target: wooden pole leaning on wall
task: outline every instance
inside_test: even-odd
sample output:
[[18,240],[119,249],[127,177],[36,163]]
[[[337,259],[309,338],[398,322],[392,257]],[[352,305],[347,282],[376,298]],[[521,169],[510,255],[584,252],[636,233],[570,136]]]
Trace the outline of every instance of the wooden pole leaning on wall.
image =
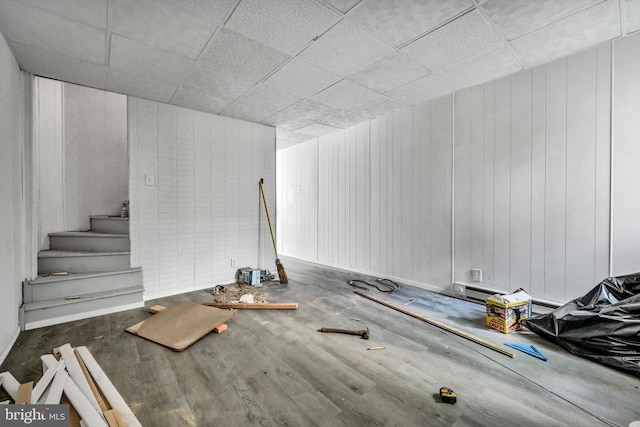
[[512,358],[515,357],[515,353],[492,343],[461,330],[435,320],[426,317],[414,312],[408,310],[400,306],[383,300],[366,294],[360,291],[355,291],[356,294],[370,300],[386,306],[437,327],[469,340],[488,348]]

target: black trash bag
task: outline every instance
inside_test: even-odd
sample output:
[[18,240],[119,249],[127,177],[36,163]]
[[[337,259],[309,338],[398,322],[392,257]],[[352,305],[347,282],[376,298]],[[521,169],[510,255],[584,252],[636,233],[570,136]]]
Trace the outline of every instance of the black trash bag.
[[585,357],[610,366],[640,375],[640,272],[634,274],[610,278],[604,280],[583,297],[574,300],[549,313],[524,320],[523,324],[529,329],[541,336],[563,347],[574,354]]

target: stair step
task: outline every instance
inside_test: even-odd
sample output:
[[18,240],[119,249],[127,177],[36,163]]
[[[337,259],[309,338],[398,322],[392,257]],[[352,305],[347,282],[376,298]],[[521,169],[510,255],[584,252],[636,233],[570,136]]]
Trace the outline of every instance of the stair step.
[[119,271],[92,272],[90,273],[70,273],[65,276],[55,276],[39,277],[35,279],[24,283],[24,301],[28,303],[36,301],[40,301],[88,293],[100,292],[120,288],[143,284],[142,268],[138,267]]
[[83,251],[120,252],[125,252],[130,250],[129,234],[120,234],[100,233],[93,231],[74,231],[72,232],[65,232],[49,233],[50,250]]
[[38,274],[49,273],[63,272],[84,273],[127,270],[130,269],[130,252],[109,252],[77,251],[48,250],[39,252],[38,257]]
[[26,303],[21,307],[21,313],[26,330],[69,321],[82,319],[143,306],[143,285],[139,285],[99,292],[82,294],[76,299],[57,298],[41,301]]
[[129,218],[125,218],[109,216],[101,216],[97,215],[90,217],[91,226],[91,230],[97,232],[105,233],[124,234],[129,234]]

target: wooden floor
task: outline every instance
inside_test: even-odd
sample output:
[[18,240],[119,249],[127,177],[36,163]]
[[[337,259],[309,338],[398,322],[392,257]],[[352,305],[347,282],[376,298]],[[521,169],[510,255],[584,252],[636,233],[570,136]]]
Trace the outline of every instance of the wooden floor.
[[[37,379],[42,375],[39,356],[67,342],[88,347],[144,426],[387,426],[487,426],[491,425],[550,426],[625,426],[640,418],[640,378],[572,355],[528,331],[504,335],[485,326],[483,306],[407,286],[389,295],[371,289],[370,294],[403,305],[416,298],[407,308],[500,345],[506,342],[535,344],[548,358],[547,363],[520,352],[513,359],[353,294],[347,279],[367,277],[283,258],[290,281],[288,285],[264,285],[271,302],[299,302],[300,308],[294,311],[242,311],[228,322],[229,329],[221,334],[209,334],[180,354],[124,331],[129,326],[150,316],[144,309],[135,310],[23,332],[0,369],[12,372],[21,383]],[[208,302],[214,297],[203,291],[146,302],[148,306],[159,304],[167,306],[181,301]],[[367,341],[351,335],[317,333],[320,327],[359,329],[369,327],[371,338]],[[457,405],[440,403],[437,392],[444,385],[458,392]],[[385,346],[383,350],[367,351],[368,346]],[[0,389],[0,401],[9,397]]]

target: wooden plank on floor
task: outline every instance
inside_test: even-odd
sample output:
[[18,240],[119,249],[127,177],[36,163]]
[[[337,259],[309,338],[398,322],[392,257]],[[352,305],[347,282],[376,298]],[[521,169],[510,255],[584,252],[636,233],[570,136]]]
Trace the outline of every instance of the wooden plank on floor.
[[147,319],[125,330],[177,351],[182,351],[223,323],[235,316],[238,311],[223,310],[189,302],[183,302],[172,306]]
[[112,408],[117,410],[129,426],[134,427],[141,427],[141,425],[125,401],[104,372],[93,356],[86,347],[82,346],[76,348],[78,353],[97,384],[100,388]]
[[101,408],[93,394],[90,386],[81,368],[73,350],[70,344],[67,343],[60,347],[60,352],[67,368],[70,377],[78,388],[79,388],[96,411],[102,412]]
[[[107,423],[103,419],[100,412],[96,411],[93,405],[76,384],[71,377],[68,377],[64,387],[64,393],[77,411],[81,419],[85,421],[90,427],[108,427]],[[63,358],[64,356],[64,350],[63,352]]]
[[60,361],[54,365],[49,367],[45,372],[41,378],[33,389],[31,397],[31,403],[37,403],[40,398],[51,382],[60,366],[60,365],[64,366],[64,362]]
[[120,412],[116,409],[112,409],[103,413],[110,427],[127,427],[129,426],[120,414]]
[[111,408],[105,400],[104,397],[97,386],[91,375],[88,371],[82,359],[79,355],[76,348],[74,351],[80,367],[90,387],[92,392],[98,403],[102,412],[110,410]]
[[263,310],[267,309],[272,310],[293,310],[298,309],[298,303],[219,303],[212,302],[203,304],[207,306],[214,307],[222,309],[256,309]]
[[17,396],[18,389],[20,384],[10,372],[0,372],[0,377],[3,379],[2,386],[12,399],[15,401]]
[[33,387],[33,381],[20,385],[17,392],[17,396],[15,400],[15,404],[27,404],[31,403],[31,398]]
[[[68,377],[68,373],[64,368],[57,370],[55,375],[53,379],[48,393],[46,398],[44,402],[46,404],[58,404],[61,402],[64,386]],[[64,364],[64,360],[60,362]]]

